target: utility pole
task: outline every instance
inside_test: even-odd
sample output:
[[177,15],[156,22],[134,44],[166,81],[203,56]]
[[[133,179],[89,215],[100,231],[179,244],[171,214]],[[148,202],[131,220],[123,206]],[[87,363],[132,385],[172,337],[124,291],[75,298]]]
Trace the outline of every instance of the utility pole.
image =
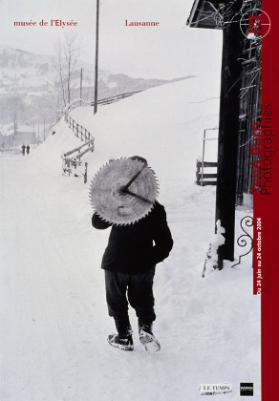
[[44,117],[43,124],[43,128],[44,142],[46,138],[45,122],[45,118]]
[[98,69],[99,49],[99,28],[100,0],[96,0],[96,28],[95,47],[95,74],[94,93],[94,114],[98,113],[97,112],[98,94]]
[[14,130],[14,135],[16,135],[18,131],[18,127],[17,116],[17,112],[15,109],[14,118],[14,122],[13,126]]
[[82,103],[82,93],[83,77],[83,68],[81,68],[80,73],[80,106]]

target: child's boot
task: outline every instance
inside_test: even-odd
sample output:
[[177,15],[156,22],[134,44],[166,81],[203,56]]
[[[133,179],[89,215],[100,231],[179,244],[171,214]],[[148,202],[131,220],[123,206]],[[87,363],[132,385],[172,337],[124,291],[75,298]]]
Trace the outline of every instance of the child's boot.
[[159,342],[152,332],[152,323],[143,323],[139,322],[139,339],[141,343],[145,348],[146,352],[156,352],[160,350],[161,346]]
[[116,329],[117,327],[118,334],[112,334],[108,336],[108,343],[112,346],[119,349],[127,351],[131,351],[135,349],[134,348],[132,336],[132,330],[129,322],[124,322],[120,320],[116,319],[115,318]]

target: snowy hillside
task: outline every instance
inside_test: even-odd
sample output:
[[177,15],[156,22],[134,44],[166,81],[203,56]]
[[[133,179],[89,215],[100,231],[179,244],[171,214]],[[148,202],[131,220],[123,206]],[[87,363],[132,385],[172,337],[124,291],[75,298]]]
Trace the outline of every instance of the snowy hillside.
[[[174,248],[169,258],[157,266],[155,281],[155,292],[157,320],[153,330],[162,343],[161,353],[147,354],[138,341],[135,314],[131,311],[135,345],[134,352],[126,353],[109,347],[106,340],[107,334],[114,332],[113,320],[107,316],[103,272],[100,268],[101,257],[107,242],[109,230],[100,232],[91,227],[91,210],[88,199],[88,188],[79,177],[66,177],[61,175],[61,154],[81,143],[62,120],[56,127],[55,134],[29,156],[0,156],[0,223],[1,227],[0,316],[2,353],[0,383],[0,401],[195,401],[200,400],[199,385],[209,383],[232,383],[233,393],[218,396],[219,401],[231,400],[239,401],[239,382],[255,382],[255,400],[260,400],[260,299],[252,295],[252,278],[251,259],[247,256],[239,267],[231,269],[228,264],[222,272],[208,272],[205,278],[201,277],[205,256],[214,231],[215,187],[198,187],[195,183],[195,161],[201,154],[203,129],[218,126],[219,88],[212,82],[196,78],[151,89],[111,105],[100,107],[97,116],[93,116],[92,108],[80,108],[72,111],[72,117],[94,134],[96,150],[87,156],[90,178],[107,159],[136,154],[146,157],[160,180],[160,202],[165,205],[169,224],[174,240]],[[252,212],[248,210],[237,211],[237,233],[240,218]]]
[[[40,94],[54,91],[59,79],[57,62],[57,55],[47,56],[21,50],[1,45],[0,50],[0,95],[9,94],[16,90],[17,94],[24,93],[28,90],[29,96],[33,94]],[[131,91],[139,89],[144,89],[165,83],[165,80],[133,78],[123,74],[115,74],[108,71],[100,70],[100,95],[103,97],[124,91]],[[73,74],[73,81],[72,85],[73,89],[79,90],[80,78],[80,67],[83,67],[83,84],[85,88],[92,87],[94,81],[93,66],[78,59],[75,63]]]
[[[25,124],[29,125],[30,129],[34,129],[34,125],[42,124],[44,120],[47,124],[51,124],[57,119],[57,115],[64,106],[62,100],[60,85],[58,55],[47,56],[25,51],[7,46],[0,46],[0,131],[3,135],[8,130],[7,126],[16,120],[20,128]],[[131,77],[125,74],[116,74],[112,72],[101,70],[99,74],[99,97],[103,98],[122,93],[148,89],[169,82],[168,80],[160,79],[145,79],[138,77]],[[80,77],[81,67],[83,70],[83,85],[82,98],[87,101],[91,101],[94,97],[94,66],[84,62],[77,53],[73,62],[71,77],[71,100],[76,99],[80,97]],[[63,71],[64,80],[66,80],[66,72]],[[67,68],[62,64],[62,70]],[[190,75],[185,78],[191,78]]]

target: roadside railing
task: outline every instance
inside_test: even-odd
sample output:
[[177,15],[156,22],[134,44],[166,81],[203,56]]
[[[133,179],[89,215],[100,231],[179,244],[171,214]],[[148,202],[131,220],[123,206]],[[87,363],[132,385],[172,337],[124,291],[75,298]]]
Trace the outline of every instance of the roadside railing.
[[[66,107],[64,110],[64,119],[68,126],[79,139],[85,143],[67,152],[62,155],[62,171],[63,175],[74,175],[75,177],[84,176],[84,183],[88,182],[87,181],[87,174],[88,162],[83,163],[81,159],[87,152],[91,151],[93,152],[95,148],[95,141],[93,136],[91,132],[81,124],[76,121],[70,114],[71,111],[78,107],[88,105],[93,106],[95,102],[87,102],[80,99],[76,99],[68,105]],[[137,93],[141,92],[141,90],[137,90],[139,91],[134,91],[120,94],[106,98],[100,99],[97,104],[104,105],[109,104],[130,96]]]
[[82,125],[78,123],[67,113],[65,113],[64,118],[65,122],[68,124],[69,128],[73,131],[75,135],[81,139],[81,141],[88,141],[92,139],[93,139],[93,137],[89,130]]
[[90,151],[94,152],[94,138],[85,143],[67,152],[62,155],[62,173],[69,176],[73,175],[76,177],[83,176],[85,184],[87,181],[87,174],[88,162],[82,163],[81,159],[86,153]]

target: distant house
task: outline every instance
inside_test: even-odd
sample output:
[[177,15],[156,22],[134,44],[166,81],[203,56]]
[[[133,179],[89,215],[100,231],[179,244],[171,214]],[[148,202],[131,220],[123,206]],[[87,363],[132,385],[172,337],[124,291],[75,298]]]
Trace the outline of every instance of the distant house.
[[5,148],[10,148],[19,147],[23,145],[32,145],[37,143],[38,141],[36,135],[36,133],[32,131],[17,131],[16,133],[8,135],[2,135],[0,132],[0,147]]
[[4,135],[0,133],[0,147],[3,148],[9,148],[13,146],[13,135]]
[[31,145],[37,143],[36,133],[32,131],[18,131],[13,135],[13,145],[16,147],[23,144],[27,145]]

